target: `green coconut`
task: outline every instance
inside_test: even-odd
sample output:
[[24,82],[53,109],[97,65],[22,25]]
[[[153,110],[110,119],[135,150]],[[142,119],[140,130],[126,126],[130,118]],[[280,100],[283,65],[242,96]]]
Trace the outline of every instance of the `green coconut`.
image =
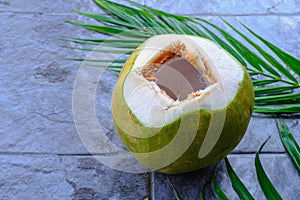
[[[149,169],[169,174],[183,173],[207,167],[218,162],[231,152],[244,136],[252,113],[254,101],[254,93],[251,79],[242,65],[224,50],[214,43],[201,37],[184,35],[170,34],[151,37],[138,47],[126,62],[121,72],[113,93],[112,104],[112,114],[117,132],[123,143],[136,159]],[[182,59],[190,64],[201,75],[200,79],[205,82],[205,86],[201,88],[188,87],[191,83],[188,76],[181,71],[169,67],[164,76],[159,77],[159,72],[167,68],[168,64],[177,59]],[[169,84],[182,86],[187,83],[187,95],[171,95],[163,85],[163,79],[170,79]],[[184,64],[180,69],[186,69]],[[171,85],[173,91],[176,87]]]

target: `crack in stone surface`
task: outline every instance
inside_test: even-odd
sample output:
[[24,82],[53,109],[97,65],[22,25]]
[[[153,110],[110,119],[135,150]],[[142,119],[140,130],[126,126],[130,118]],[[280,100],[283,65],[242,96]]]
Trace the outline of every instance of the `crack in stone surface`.
[[52,115],[56,115],[61,113],[55,113],[45,114],[37,112],[31,112],[31,113],[40,115],[42,117],[50,121],[61,123],[69,123],[74,124],[74,121],[62,120],[57,119],[49,117]]

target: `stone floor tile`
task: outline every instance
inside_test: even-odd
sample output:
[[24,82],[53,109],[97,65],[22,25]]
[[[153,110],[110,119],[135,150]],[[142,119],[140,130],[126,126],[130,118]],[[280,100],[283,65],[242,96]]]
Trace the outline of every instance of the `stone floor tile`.
[[58,16],[42,16],[37,14],[30,15],[0,14],[5,25],[0,31],[2,36],[6,38],[0,42],[1,72],[1,99],[0,103],[1,107],[1,120],[0,125],[1,129],[0,140],[1,151],[28,152],[68,153],[88,153],[80,142],[73,122],[72,111],[72,91],[76,73],[81,63],[64,60],[64,58],[81,57],[84,53],[60,47],[68,44],[59,38],[63,36],[69,36],[71,31],[78,36],[87,33],[72,26],[65,23],[64,20],[72,17]]
[[175,3],[172,1],[148,0],[146,0],[146,5],[169,12],[179,14],[189,14],[212,15],[250,15],[273,14],[299,14],[299,9],[293,5],[297,4],[297,1],[293,0],[292,1],[288,0],[281,1],[275,0],[264,1],[260,1],[250,0],[246,1],[226,0],[228,1],[216,0],[213,1],[209,0],[202,0],[198,1],[190,0],[179,0]]
[[[246,133],[244,137],[239,144],[234,150],[235,153],[250,152],[256,152],[259,148],[262,143],[271,135],[270,141],[264,146],[263,152],[286,152],[281,142],[275,120],[276,119],[272,118],[252,117]],[[300,142],[300,135],[298,134],[299,130],[297,132],[297,126],[300,120],[296,119],[285,119],[285,121],[288,126],[290,130],[293,134],[296,141]]]
[[[170,181],[171,181],[178,192],[184,200],[195,199],[199,199],[202,188],[206,183],[210,180],[214,173],[215,166],[207,168],[197,171],[180,175],[167,175],[156,172],[153,173],[154,178],[153,179],[153,183],[152,187],[154,191],[154,200],[162,200],[167,199],[174,200],[176,199],[173,192]],[[205,195],[206,199],[216,199],[213,194],[213,192],[209,186],[205,190]]]
[[41,199],[48,200],[58,199],[71,200],[111,200],[144,199],[149,196],[148,183],[148,174],[133,174],[121,172],[108,168],[92,157],[83,156],[59,156],[37,155],[0,155],[0,196],[1,200],[23,199],[28,199],[37,200]]
[[[63,3],[60,1],[55,1],[47,0],[43,1],[29,0],[1,0],[0,3],[0,12],[6,12],[29,13],[38,13],[59,14],[63,13],[68,14],[72,13],[73,10],[79,10],[91,12],[104,13],[103,11],[99,9],[96,3],[95,4],[93,0],[64,0]],[[143,4],[145,0],[133,0],[142,4]],[[127,3],[124,1],[118,1],[116,2],[123,3]]]

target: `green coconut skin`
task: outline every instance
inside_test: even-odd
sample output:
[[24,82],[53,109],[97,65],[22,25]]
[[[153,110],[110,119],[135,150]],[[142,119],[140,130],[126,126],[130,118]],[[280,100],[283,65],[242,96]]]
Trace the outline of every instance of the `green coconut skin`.
[[[173,122],[162,127],[160,129],[147,127],[143,126],[136,118],[127,105],[123,95],[123,84],[135,61],[135,59],[142,49],[144,44],[142,44],[129,58],[125,64],[120,75],[113,94],[112,103],[112,114],[115,124],[116,131],[127,149],[133,153],[144,153],[156,151],[162,148],[169,143],[177,134],[179,126],[181,120],[188,120],[191,127],[197,127],[198,122],[197,133],[192,143],[186,151],[174,162],[160,169],[153,169],[157,171],[168,174],[177,174],[184,173],[207,167],[220,161],[234,149],[240,141],[244,135],[250,120],[254,104],[254,93],[251,79],[244,67],[244,76],[236,95],[228,106],[222,110],[214,110],[213,113],[222,112],[226,112],[225,123],[221,134],[217,142],[209,154],[203,158],[199,159],[199,151],[207,132],[212,114],[212,111],[206,110],[200,110],[185,114],[181,116]],[[151,169],[147,158],[136,157],[142,164]],[[146,138],[138,138],[131,135],[135,132],[139,132],[145,135],[154,135]],[[191,131],[187,126],[184,134],[189,135]],[[119,127],[126,126],[126,132]]]

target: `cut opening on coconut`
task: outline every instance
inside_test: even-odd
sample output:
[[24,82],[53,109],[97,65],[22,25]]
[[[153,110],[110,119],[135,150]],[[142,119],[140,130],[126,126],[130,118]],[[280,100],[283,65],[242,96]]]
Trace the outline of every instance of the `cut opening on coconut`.
[[162,51],[151,60],[142,70],[142,74],[148,81],[155,82],[159,87],[164,95],[170,98],[175,101],[181,101],[193,98],[201,95],[201,90],[205,90],[209,86],[216,82],[214,80],[209,74],[205,65],[205,63],[201,65],[198,61],[196,52],[191,51],[187,49],[184,43],[177,41],[172,44],[166,49]]
[[219,110],[225,108],[234,99],[236,94],[239,89],[244,78],[244,70],[240,64],[232,57],[228,53],[212,42],[206,39],[193,36],[183,35],[158,35],[149,39],[138,49],[134,55],[131,65],[126,69],[129,70],[124,78],[122,92],[126,103],[141,124],[151,127],[160,127],[173,121],[183,114],[200,110]]

